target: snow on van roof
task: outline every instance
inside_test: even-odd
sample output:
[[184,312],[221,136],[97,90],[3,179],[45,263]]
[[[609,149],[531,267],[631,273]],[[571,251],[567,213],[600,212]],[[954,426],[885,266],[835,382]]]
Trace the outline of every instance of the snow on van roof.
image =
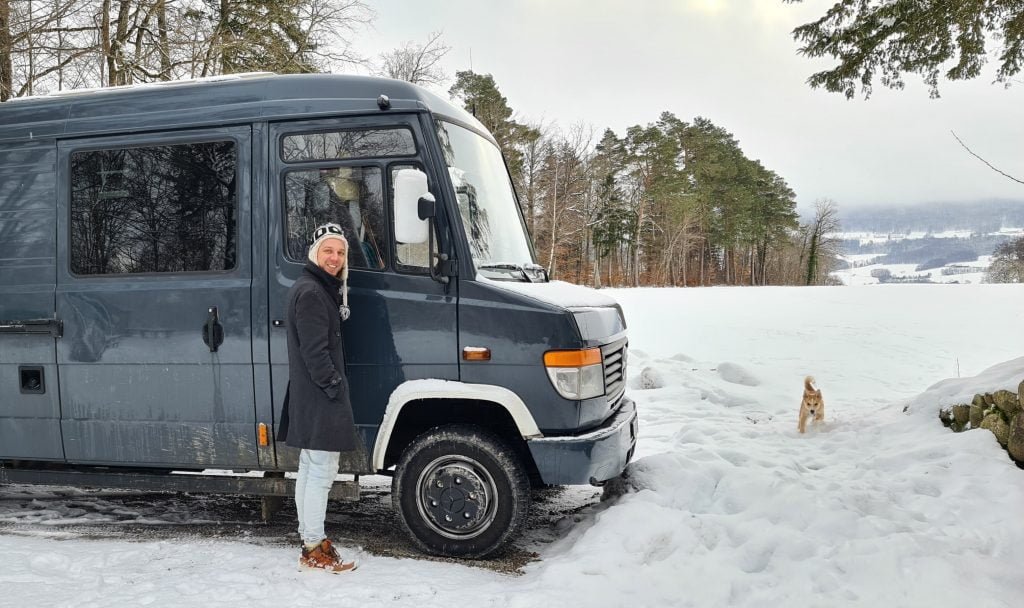
[[274,72],[248,72],[244,73],[229,74],[187,79],[138,83],[129,85],[67,89],[55,91],[40,95],[25,96],[12,98],[5,103],[17,103],[34,100],[73,97],[83,95],[99,93],[118,92],[128,90],[139,90],[153,88],[160,88],[213,82],[232,81],[262,77],[275,76]]

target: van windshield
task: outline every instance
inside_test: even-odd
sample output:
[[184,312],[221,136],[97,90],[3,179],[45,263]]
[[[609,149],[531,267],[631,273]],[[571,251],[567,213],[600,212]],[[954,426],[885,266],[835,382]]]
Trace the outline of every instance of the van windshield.
[[521,219],[510,180],[498,148],[486,139],[467,129],[448,122],[437,121],[436,126],[448,171],[456,196],[461,218],[469,240],[473,261],[479,273],[485,277],[499,280],[530,281],[543,280],[543,269],[535,264],[525,228]]

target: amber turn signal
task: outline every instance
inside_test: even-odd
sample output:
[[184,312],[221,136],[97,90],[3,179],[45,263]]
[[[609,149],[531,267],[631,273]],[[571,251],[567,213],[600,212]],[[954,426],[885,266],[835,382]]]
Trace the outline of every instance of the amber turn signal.
[[591,348],[580,350],[565,350],[549,351],[544,354],[544,363],[546,367],[581,367],[589,365],[599,364],[603,361],[600,348]]
[[268,428],[265,423],[259,423],[258,428],[258,445],[264,447],[269,445]]
[[463,348],[463,359],[467,361],[489,361],[491,358],[491,352],[489,348],[481,347],[470,347],[468,346]]

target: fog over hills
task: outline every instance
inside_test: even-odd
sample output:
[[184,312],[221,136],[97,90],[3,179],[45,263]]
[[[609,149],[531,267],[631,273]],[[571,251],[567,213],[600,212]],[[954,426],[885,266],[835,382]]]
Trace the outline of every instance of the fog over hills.
[[907,206],[883,205],[839,210],[840,232],[832,235],[840,241],[840,266],[836,275],[844,284],[863,284],[879,282],[982,282],[995,248],[1009,240],[1021,237],[1024,232],[1024,200],[986,200],[977,202],[923,204]]
[[1002,228],[1015,228],[1024,227],[1024,198],[1013,200],[1004,199],[967,202],[941,202],[910,205],[880,205],[839,208],[840,223],[842,232],[870,232],[878,234],[905,234],[916,232],[968,231],[982,234],[998,232]]

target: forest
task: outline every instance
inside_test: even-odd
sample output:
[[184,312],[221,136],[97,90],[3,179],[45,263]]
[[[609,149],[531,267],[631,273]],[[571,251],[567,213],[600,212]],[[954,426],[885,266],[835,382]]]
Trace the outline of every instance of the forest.
[[781,175],[743,153],[738,137],[708,117],[681,118],[667,111],[620,133],[583,124],[541,124],[519,117],[492,74],[459,71],[451,79],[437,67],[448,49],[440,31],[372,59],[361,56],[354,34],[372,22],[374,13],[360,0],[0,0],[0,101],[79,88],[116,86],[259,71],[295,73],[366,71],[434,88],[459,101],[492,132],[504,152],[538,259],[553,278],[597,286],[792,285],[825,284],[839,254],[837,204],[829,199],[816,201],[810,217],[802,222],[796,211],[796,194]]

